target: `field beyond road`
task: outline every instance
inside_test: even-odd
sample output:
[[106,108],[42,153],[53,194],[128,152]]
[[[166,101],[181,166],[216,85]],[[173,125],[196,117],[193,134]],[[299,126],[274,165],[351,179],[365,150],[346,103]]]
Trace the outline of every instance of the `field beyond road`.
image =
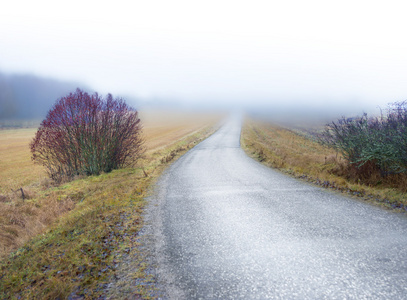
[[[121,169],[97,176],[83,177],[55,186],[48,178],[42,166],[34,165],[30,158],[29,144],[35,133],[35,128],[0,130],[0,259],[0,298],[43,299],[51,299],[73,297],[96,298],[108,292],[105,286],[115,273],[122,256],[132,254],[139,255],[137,244],[137,234],[143,223],[141,216],[150,184],[172,160],[184,153],[213,132],[219,117],[210,114],[155,111],[142,111],[140,115],[145,139],[146,153],[134,168]],[[134,276],[147,280],[142,265],[134,271]],[[24,192],[26,199],[22,199],[21,188]],[[144,293],[141,287],[140,294]]]

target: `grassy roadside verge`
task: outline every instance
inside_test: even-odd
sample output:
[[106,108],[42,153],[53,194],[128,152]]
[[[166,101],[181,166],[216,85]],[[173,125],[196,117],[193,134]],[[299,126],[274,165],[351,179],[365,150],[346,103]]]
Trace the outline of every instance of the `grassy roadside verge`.
[[334,151],[306,137],[284,128],[268,123],[246,119],[242,130],[241,141],[242,147],[248,155],[266,165],[277,169],[296,177],[329,189],[336,190],[391,209],[397,209],[403,211],[407,210],[407,195],[396,188],[384,185],[368,186],[349,180],[345,177],[336,175],[345,163],[341,157]]
[[[213,132],[213,125],[184,136],[171,145],[147,152],[145,158],[140,164],[143,168],[133,168],[118,170],[105,174],[79,179],[60,186],[45,190],[37,198],[46,197],[52,194],[57,200],[57,206],[70,205],[70,212],[57,219],[46,232],[32,239],[0,262],[0,299],[104,299],[108,281],[114,276],[122,258],[131,252],[137,251],[138,239],[137,234],[143,223],[141,215],[145,204],[145,198],[148,188],[157,178],[169,163],[194,146]],[[138,269],[134,271],[134,277],[143,279],[138,287],[139,298],[149,298],[151,287],[145,284],[149,277],[144,271],[144,265],[141,261]],[[41,205],[40,201],[32,205]]]

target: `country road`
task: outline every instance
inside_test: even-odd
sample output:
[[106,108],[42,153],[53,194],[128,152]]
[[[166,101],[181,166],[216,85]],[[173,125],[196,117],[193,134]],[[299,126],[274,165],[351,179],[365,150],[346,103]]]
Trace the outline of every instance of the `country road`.
[[183,156],[167,170],[158,183],[156,195],[152,196],[147,219],[150,232],[160,288],[165,298],[172,299],[407,299],[407,215],[390,212],[294,179],[264,166],[248,157],[240,147],[241,120],[237,117],[231,117],[217,132]]

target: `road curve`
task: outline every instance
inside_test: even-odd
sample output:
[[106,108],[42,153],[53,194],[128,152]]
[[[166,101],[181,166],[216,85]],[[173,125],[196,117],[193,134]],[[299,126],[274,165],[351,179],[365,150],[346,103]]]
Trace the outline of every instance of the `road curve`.
[[167,170],[158,183],[157,192],[150,200],[147,221],[160,284],[164,298],[175,299],[407,299],[407,216],[387,211],[294,179],[262,165],[246,156],[240,146],[241,120],[237,117],[231,117],[217,132],[184,155]]

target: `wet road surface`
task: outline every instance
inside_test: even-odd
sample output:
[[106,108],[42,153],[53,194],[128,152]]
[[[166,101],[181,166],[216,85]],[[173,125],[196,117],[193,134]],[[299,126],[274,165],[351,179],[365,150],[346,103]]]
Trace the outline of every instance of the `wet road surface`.
[[407,219],[405,215],[390,212],[296,180],[264,166],[246,156],[239,144],[241,125],[238,117],[229,120],[212,136],[188,152],[169,168],[158,183],[157,194],[151,198],[148,221],[152,234],[153,246],[158,266],[158,277],[165,297],[171,299],[407,299]]

